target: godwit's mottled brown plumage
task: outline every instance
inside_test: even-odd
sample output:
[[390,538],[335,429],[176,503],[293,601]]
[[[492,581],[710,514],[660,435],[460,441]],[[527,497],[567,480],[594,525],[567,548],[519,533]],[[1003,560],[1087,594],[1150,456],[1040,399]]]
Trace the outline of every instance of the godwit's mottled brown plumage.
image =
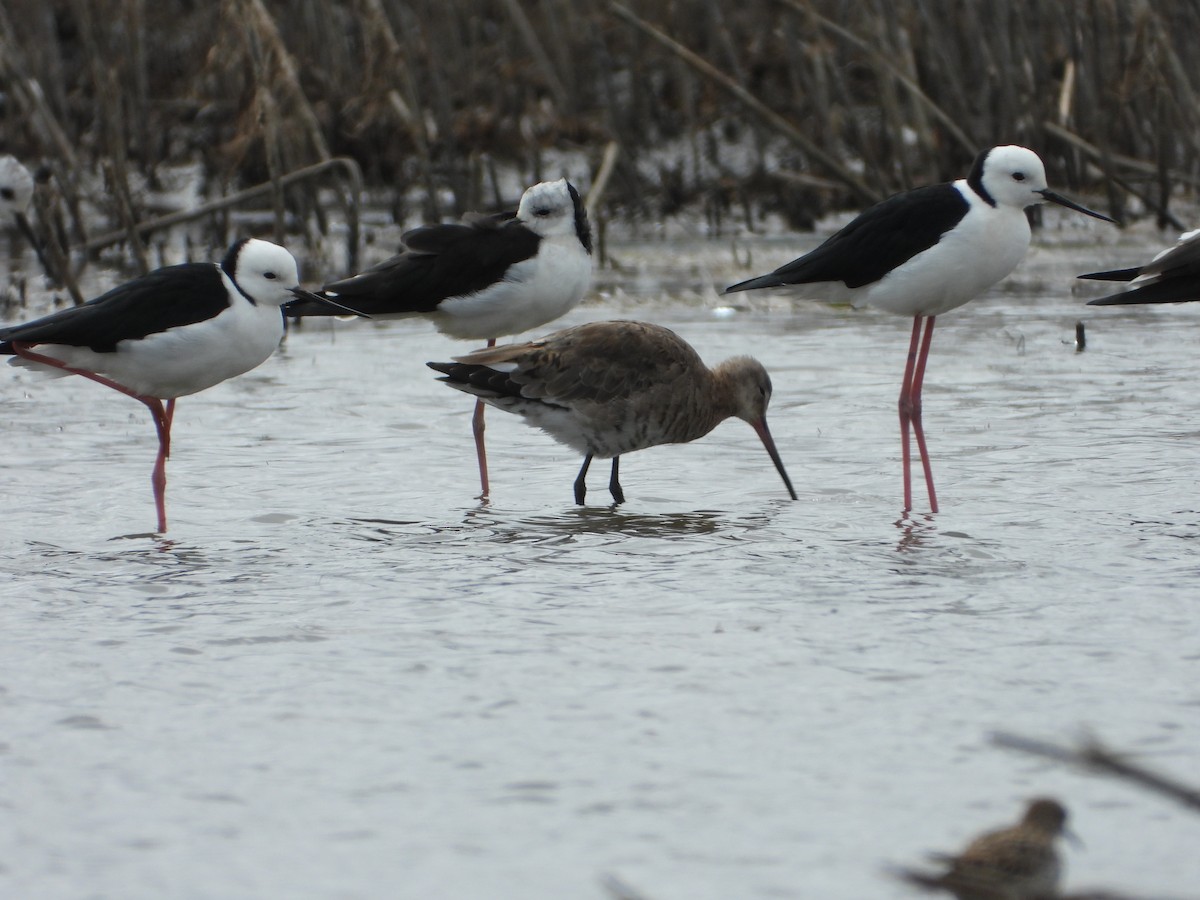
[[765,416],[772,390],[770,378],[760,363],[749,357],[730,358],[710,371],[691,346],[665,327],[639,322],[615,321],[591,323],[562,330],[537,341],[480,350],[449,363],[429,363],[450,386],[476,395],[489,404],[520,415],[586,456],[575,485],[575,502],[584,503],[586,474],[593,457],[614,459],[609,489],[617,504],[625,500],[617,476],[620,455],[660,444],[689,442],[707,434],[725,419],[735,415],[750,423],[758,433],[794,500],[796,495],[767,428]]
[[900,873],[910,883],[951,893],[960,900],[1049,900],[1058,896],[1061,864],[1055,844],[1057,838],[1065,833],[1066,809],[1054,799],[1040,798],[1031,801],[1020,822],[1013,826],[984,834],[971,842],[961,854],[945,858],[950,867],[945,873],[933,875],[907,871]]

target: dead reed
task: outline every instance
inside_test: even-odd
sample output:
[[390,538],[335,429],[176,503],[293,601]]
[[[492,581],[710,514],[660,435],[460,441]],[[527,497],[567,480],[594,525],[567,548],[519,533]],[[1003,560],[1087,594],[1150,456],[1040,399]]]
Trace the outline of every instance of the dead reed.
[[198,160],[209,199],[258,183],[271,183],[271,223],[276,235],[321,213],[315,188],[283,188],[284,175],[341,156],[358,161],[367,186],[402,219],[431,219],[514,201],[521,184],[563,172],[588,185],[610,142],[620,148],[598,215],[654,219],[691,206],[717,228],[730,219],[753,226],[763,209],[778,209],[794,224],[920,183],[959,175],[977,150],[997,142],[1026,142],[1044,155],[1054,183],[1071,190],[1104,190],[1118,215],[1133,203],[1175,226],[1170,204],[1200,182],[1200,59],[1189,46],[1200,25],[1200,4],[1089,0],[1034,4],[1011,0],[862,0],[744,0],[734,5],[695,0],[336,0],[223,0],[219,5],[168,0],[7,0],[0,10],[0,149],[48,167],[85,243],[79,210],[84,183],[102,183],[84,198],[108,229],[124,229],[127,246],[148,265],[137,225],[158,212],[146,201],[165,165]]

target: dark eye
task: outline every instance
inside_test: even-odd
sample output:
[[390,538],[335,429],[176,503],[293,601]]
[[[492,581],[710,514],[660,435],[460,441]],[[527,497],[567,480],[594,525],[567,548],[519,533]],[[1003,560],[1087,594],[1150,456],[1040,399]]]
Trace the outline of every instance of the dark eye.
[[551,214],[552,210],[548,208],[539,208],[535,210],[534,214],[539,217],[543,217],[547,216]]
[[278,277],[276,273],[268,271],[263,273],[263,277],[269,280],[274,280]]
[[6,200],[11,200],[15,198],[15,193],[13,189],[8,187],[3,187],[5,188],[0,188],[0,197]]
[[1024,181],[1026,177],[1024,173],[1019,171],[1012,173],[1013,180],[1020,182]]

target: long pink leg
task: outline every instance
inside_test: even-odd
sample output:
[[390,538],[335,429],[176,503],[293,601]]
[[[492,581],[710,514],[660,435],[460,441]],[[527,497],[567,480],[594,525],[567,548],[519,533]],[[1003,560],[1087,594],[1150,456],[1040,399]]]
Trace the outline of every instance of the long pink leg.
[[[482,400],[476,399],[472,423],[473,432],[476,446],[481,485],[481,493],[478,499],[486,499],[489,495],[489,482],[486,450],[484,437],[485,429],[484,412],[485,406]],[[493,338],[488,340],[487,347],[494,347],[497,340]]]
[[158,531],[163,534],[167,529],[165,510],[165,487],[166,483],[165,464],[170,448],[170,430],[174,413],[174,399],[169,399],[165,410],[160,399],[141,395],[110,379],[95,373],[70,366],[60,360],[32,351],[29,344],[15,342],[11,345],[17,355],[35,362],[55,367],[84,377],[134,398],[148,407],[154,420],[159,442],[159,450],[152,476],[158,522]]
[[159,441],[159,449],[152,475],[152,483],[158,520],[158,532],[164,534],[167,530],[165,503],[166,473],[165,466],[170,450],[170,432],[174,409],[174,399],[169,399],[165,410],[160,399],[140,396],[136,397],[149,408],[155,423]]
[[902,456],[904,503],[903,511],[908,513],[912,509],[911,490],[909,427],[912,419],[913,407],[911,396],[913,375],[918,355],[921,317],[915,316],[907,360],[898,403],[902,444]]
[[927,360],[929,354],[934,326],[935,317],[931,316],[927,318],[924,336],[912,381],[910,392],[911,418],[914,433],[920,455],[932,513],[938,513],[938,508],[930,461],[922,425],[922,413],[921,396]]

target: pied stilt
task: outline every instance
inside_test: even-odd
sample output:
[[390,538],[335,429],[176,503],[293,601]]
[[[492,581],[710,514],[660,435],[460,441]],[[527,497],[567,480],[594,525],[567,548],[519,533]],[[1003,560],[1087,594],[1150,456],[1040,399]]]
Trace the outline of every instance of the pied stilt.
[[27,323],[0,328],[0,354],[14,355],[13,364],[53,370],[52,374],[77,374],[136,398],[151,410],[160,446],[152,477],[159,533],[167,530],[165,507],[165,464],[170,452],[170,435],[176,397],[196,393],[258,366],[272,354],[283,336],[282,304],[295,299],[312,297],[300,289],[297,264],[287,249],[262,240],[244,238],[232,246],[221,264],[190,263],[162,268],[121,285],[80,306],[67,308]]
[[921,390],[936,316],[963,305],[1009,274],[1025,256],[1031,236],[1025,208],[1048,201],[1110,222],[1114,220],[1072,202],[1048,189],[1043,163],[1032,150],[1012,145],[993,147],[978,156],[967,178],[900,193],[868,209],[814,250],[768,274],[727,287],[726,293],[767,287],[800,286],[805,297],[850,301],[856,306],[869,305],[914,319],[899,405],[904,483],[904,512],[912,509],[909,434],[910,423],[918,446],[931,507],[937,513],[938,507],[921,419]]
[[[578,191],[565,179],[533,185],[524,192],[516,212],[497,215],[469,214],[459,223],[424,226],[403,234],[403,252],[356,276],[324,285],[321,294],[377,319],[422,316],[432,321],[440,331],[458,339],[487,340],[492,347],[497,337],[525,332],[558,318],[578,304],[590,285],[592,271],[590,226]],[[489,494],[482,402],[476,402],[473,425],[483,498]],[[338,315],[323,303],[301,300],[288,306],[287,315]]]

